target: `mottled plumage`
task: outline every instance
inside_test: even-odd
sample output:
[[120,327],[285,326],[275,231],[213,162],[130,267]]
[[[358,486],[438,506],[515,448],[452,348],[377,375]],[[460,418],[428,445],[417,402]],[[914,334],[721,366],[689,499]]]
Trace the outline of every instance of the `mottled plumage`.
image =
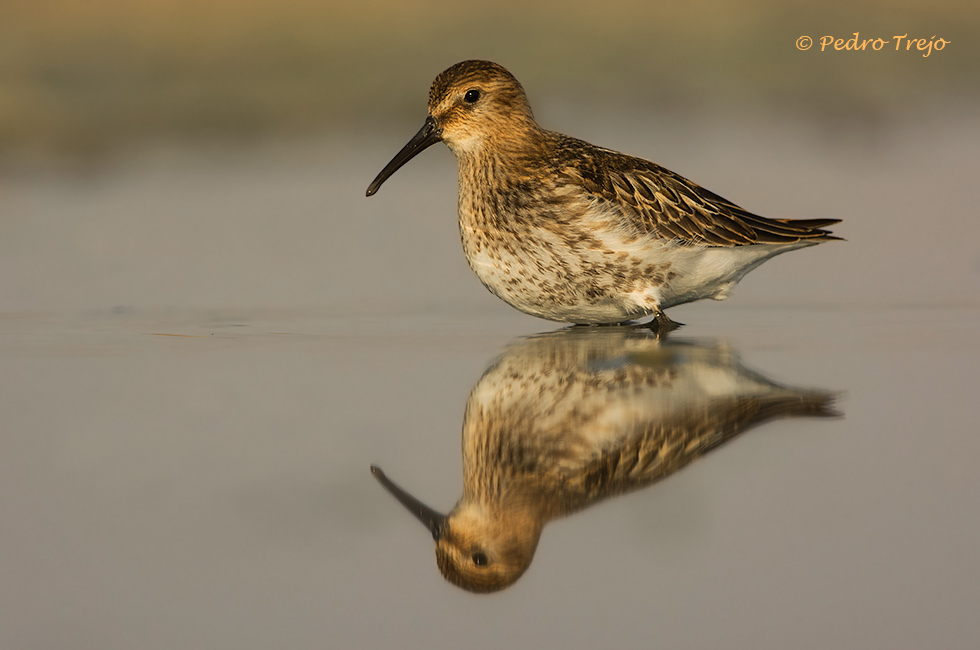
[[467,262],[491,292],[526,313],[556,321],[578,323],[618,323],[654,314],[662,325],[670,324],[662,309],[703,298],[723,299],[747,272],[779,253],[837,238],[824,229],[839,220],[794,220],[765,218],[751,213],[662,166],[539,128],[534,119],[522,86],[506,69],[489,61],[464,61],[440,73],[431,86],[426,124],[367,188],[369,197],[402,165],[434,142],[444,141],[455,154],[459,164],[459,226]]
[[783,387],[743,367],[727,346],[676,342],[660,343],[652,333],[637,328],[595,329],[572,328],[516,342],[488,369],[471,393],[465,411],[462,436],[464,494],[447,517],[428,508],[389,481],[376,467],[371,470],[400,501],[426,523],[436,539],[437,565],[448,580],[470,591],[485,592],[507,588],[529,568],[544,524],[613,496],[626,493],[663,479],[747,429],[771,418],[831,414],[832,392]]

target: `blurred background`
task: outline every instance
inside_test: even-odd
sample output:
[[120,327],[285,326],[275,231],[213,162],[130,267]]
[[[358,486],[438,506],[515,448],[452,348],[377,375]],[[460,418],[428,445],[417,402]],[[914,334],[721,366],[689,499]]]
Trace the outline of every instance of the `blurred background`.
[[[975,103],[980,52],[973,45],[980,26],[980,9],[975,2],[952,0],[941,2],[873,0],[834,1],[815,6],[774,1],[671,3],[627,0],[601,3],[572,0],[558,5],[534,0],[482,4],[479,9],[448,0],[335,2],[308,0],[143,0],[6,0],[0,7],[0,151],[6,165],[17,167],[39,156],[95,156],[162,141],[239,141],[257,137],[372,131],[393,121],[418,120],[424,109],[427,86],[437,72],[464,58],[490,58],[510,68],[523,82],[536,106],[571,102],[580,110],[617,111],[628,105],[644,112],[727,111],[744,107],[820,120],[851,118],[872,126],[908,110],[933,114],[953,102]],[[821,35],[848,39],[857,30],[862,39],[902,35],[953,42],[940,52],[895,52],[891,43],[878,52],[818,51]],[[809,51],[798,51],[794,42],[803,34],[817,42]]]

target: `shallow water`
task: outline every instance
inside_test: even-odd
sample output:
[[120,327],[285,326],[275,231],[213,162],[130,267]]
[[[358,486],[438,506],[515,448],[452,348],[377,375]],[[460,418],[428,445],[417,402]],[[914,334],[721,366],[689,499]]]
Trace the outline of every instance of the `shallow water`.
[[396,174],[373,199],[363,199],[364,186],[412,132],[357,143],[332,141],[224,152],[158,151],[84,174],[5,178],[0,199],[0,412],[4,413],[0,465],[0,627],[6,648],[498,647],[510,643],[548,647],[631,646],[765,648],[971,648],[980,634],[974,606],[980,599],[980,481],[977,477],[980,364],[980,269],[975,212],[980,128],[953,117],[883,132],[872,141],[832,140],[801,125],[716,123],[627,139],[623,132],[565,130],[654,159],[763,214],[845,219],[837,231],[849,240],[778,257],[747,276],[728,302],[687,305],[669,312],[685,326],[672,340],[727,345],[747,368],[780,384],[841,392],[836,419],[782,419],[762,424],[659,483],[547,524],[530,569],[514,586],[494,596],[471,595],[445,582],[435,565],[432,537],[374,481],[368,468],[374,462],[432,507],[447,512],[462,494],[462,413],[470,391],[510,343],[557,326],[516,313],[485,291],[465,265],[454,226],[455,182],[451,156],[435,148]]

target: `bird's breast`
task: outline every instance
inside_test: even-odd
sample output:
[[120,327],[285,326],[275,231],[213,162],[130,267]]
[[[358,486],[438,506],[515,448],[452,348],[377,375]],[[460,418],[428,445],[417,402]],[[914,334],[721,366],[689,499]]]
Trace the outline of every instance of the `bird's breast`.
[[664,243],[638,237],[612,216],[598,212],[587,201],[552,196],[548,201],[518,201],[499,196],[487,196],[461,191],[459,209],[460,234],[468,263],[489,290],[516,308],[533,315],[562,322],[589,323],[608,323],[636,319],[652,312],[659,298],[657,292],[671,277],[670,264],[658,258]]

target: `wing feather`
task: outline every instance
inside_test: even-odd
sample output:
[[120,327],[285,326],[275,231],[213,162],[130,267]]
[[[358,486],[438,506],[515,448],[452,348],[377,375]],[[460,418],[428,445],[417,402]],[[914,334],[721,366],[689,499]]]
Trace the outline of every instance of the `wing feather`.
[[671,171],[654,163],[592,146],[565,136],[558,136],[561,140],[559,150],[563,155],[556,162],[564,176],[579,186],[595,201],[620,212],[638,232],[660,238],[678,240],[685,243],[724,247],[744,245],[791,243],[809,240],[814,242],[839,239],[824,228],[840,222],[836,219],[809,219],[805,220],[773,219],[751,213],[730,201]]

